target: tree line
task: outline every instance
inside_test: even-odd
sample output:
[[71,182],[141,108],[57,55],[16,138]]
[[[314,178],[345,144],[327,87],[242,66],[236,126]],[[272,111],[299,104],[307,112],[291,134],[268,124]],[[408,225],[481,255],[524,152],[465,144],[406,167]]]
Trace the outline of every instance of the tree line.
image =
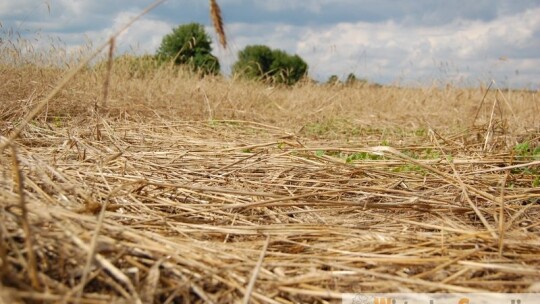
[[[272,83],[278,83],[292,85],[306,75],[308,68],[307,64],[299,55],[291,55],[281,50],[273,49],[264,45],[249,45],[239,52],[237,61],[232,68],[232,73],[236,76]],[[211,54],[212,49],[210,36],[206,32],[202,24],[195,23],[177,26],[170,33],[163,37],[162,42],[156,53],[157,60],[166,61],[172,61],[176,64],[185,66],[202,75],[215,75],[220,73],[220,66],[218,58]]]
[[[206,32],[203,25],[196,23],[190,23],[175,27],[170,33],[164,36],[156,54],[143,56],[131,59],[140,67],[147,69],[159,66],[164,63],[171,63],[185,67],[201,76],[220,74],[220,64],[218,58],[212,54],[212,42],[210,37]],[[271,84],[279,84],[292,85],[307,76],[308,64],[298,55],[292,55],[282,50],[271,48],[265,45],[248,45],[238,53],[238,58],[232,67],[232,74],[236,77],[260,81]],[[328,80],[327,84],[336,84],[340,82],[337,76],[333,75]],[[354,74],[350,74],[345,83],[349,84],[357,80]]]

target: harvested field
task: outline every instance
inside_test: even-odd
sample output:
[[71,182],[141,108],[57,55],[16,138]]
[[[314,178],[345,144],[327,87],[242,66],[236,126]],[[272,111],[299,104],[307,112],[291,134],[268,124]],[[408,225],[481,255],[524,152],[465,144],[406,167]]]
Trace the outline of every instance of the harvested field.
[[[133,77],[117,66],[111,78],[107,100],[103,100],[104,71],[90,69],[82,71],[27,124],[23,121],[63,76],[66,71],[32,66],[5,66],[1,67],[0,115],[1,119],[0,302],[62,303],[229,303],[249,300],[254,303],[313,303],[340,302],[342,292],[523,292],[540,290],[540,132],[537,115],[540,104],[536,92],[431,87],[422,89],[371,86],[331,87],[306,84],[292,88],[268,87],[257,84],[217,78],[198,79],[180,71],[164,69],[142,77]],[[18,126],[23,126],[20,137],[9,139]]]

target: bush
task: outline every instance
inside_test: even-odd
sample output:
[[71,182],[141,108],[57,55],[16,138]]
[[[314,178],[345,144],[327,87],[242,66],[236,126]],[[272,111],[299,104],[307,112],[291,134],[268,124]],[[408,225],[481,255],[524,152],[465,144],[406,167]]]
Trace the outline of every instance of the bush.
[[367,79],[361,78],[357,78],[355,74],[354,73],[350,73],[347,77],[345,84],[349,86],[363,86],[368,84],[368,83]]
[[210,36],[205,31],[203,25],[196,23],[192,23],[175,27],[172,32],[163,37],[162,42],[157,51],[157,55],[160,60],[172,60],[175,64],[188,66],[194,71],[204,74],[218,74],[220,70],[219,60],[215,56],[211,54],[212,49]]
[[331,75],[327,81],[327,84],[330,85],[336,85],[340,84],[340,81],[338,76],[334,74],[335,75]]
[[290,85],[294,84],[307,74],[308,67],[305,61],[297,55],[290,55],[283,51],[279,50],[273,50],[266,46],[262,45],[251,45],[244,48],[238,55],[238,60],[233,66],[232,73],[245,78],[259,80],[272,83],[280,83]]
[[344,82],[348,85],[354,85],[356,83],[357,79],[356,75],[354,73],[350,73],[347,77],[346,82]]

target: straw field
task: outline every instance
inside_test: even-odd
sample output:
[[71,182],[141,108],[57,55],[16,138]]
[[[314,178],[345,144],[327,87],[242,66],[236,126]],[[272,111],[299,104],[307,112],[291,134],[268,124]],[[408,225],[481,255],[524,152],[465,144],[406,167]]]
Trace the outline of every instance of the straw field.
[[113,65],[110,76],[105,68],[85,67],[59,89],[69,70],[28,63],[3,62],[0,68],[0,303],[328,303],[340,302],[341,293],[374,292],[540,292],[540,119],[540,101],[535,91],[499,90],[496,86],[467,89],[448,87],[401,88],[397,86],[329,86],[306,83],[291,87],[270,87],[255,83],[217,77],[198,78],[171,66],[136,74],[130,65]]

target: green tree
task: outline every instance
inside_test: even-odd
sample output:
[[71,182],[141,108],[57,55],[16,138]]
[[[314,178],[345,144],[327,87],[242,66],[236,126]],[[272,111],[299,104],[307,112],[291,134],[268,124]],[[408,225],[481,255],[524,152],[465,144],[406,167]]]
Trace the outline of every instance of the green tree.
[[327,82],[327,84],[332,85],[336,85],[340,83],[340,81],[337,75],[336,76],[335,74],[330,76]]
[[363,86],[367,84],[368,82],[366,79],[362,78],[357,78],[357,77],[354,73],[350,73],[347,77],[345,84],[351,86],[355,85],[358,86]]
[[203,25],[196,23],[189,24],[181,25],[173,29],[172,33],[168,34],[163,37],[161,44],[157,51],[157,55],[160,60],[172,60],[175,64],[188,66],[193,70],[205,74],[218,74],[220,69],[219,59],[211,54],[212,49],[210,36],[205,31]]
[[292,85],[302,78],[307,72],[308,66],[302,58],[297,55],[290,55],[281,50],[271,50],[268,46],[260,45],[251,45],[244,48],[238,55],[238,60],[233,66],[232,70],[234,74],[250,79],[262,80],[262,81]]
[[356,83],[357,79],[356,75],[354,73],[350,73],[347,77],[346,82],[347,85],[352,85]]
[[240,75],[250,79],[265,80],[270,77],[269,73],[273,58],[272,50],[268,47],[263,45],[252,45],[250,46],[246,46],[243,50],[238,53],[238,61],[233,66],[232,70],[234,75]]
[[283,51],[279,50],[273,50],[273,61],[269,71],[274,71],[274,81],[279,83],[283,83],[288,85],[292,85],[302,78],[306,74],[307,70],[307,65],[302,58],[297,55],[292,56]]

